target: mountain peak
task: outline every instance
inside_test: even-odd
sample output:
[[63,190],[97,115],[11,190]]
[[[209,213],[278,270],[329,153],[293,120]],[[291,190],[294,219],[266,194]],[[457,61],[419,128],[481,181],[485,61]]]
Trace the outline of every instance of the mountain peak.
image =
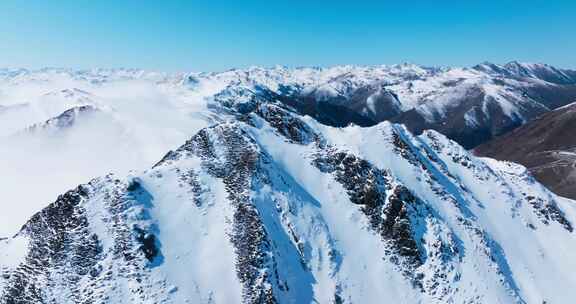
[[[20,207],[1,210],[3,224],[24,208],[35,211],[13,238],[0,239],[0,302],[65,303],[72,301],[118,303],[379,303],[382,299],[402,303],[516,303],[569,302],[574,297],[564,291],[576,285],[573,259],[576,212],[572,201],[557,196],[541,185],[520,165],[475,157],[459,143],[471,145],[514,127],[538,115],[574,100],[573,87],[537,79],[463,68],[433,69],[410,65],[398,66],[345,66],[317,69],[276,69],[256,68],[214,73],[192,73],[173,76],[118,72],[28,75],[2,87],[2,98],[17,96],[27,102],[24,108],[7,107],[0,112],[1,130],[19,127],[25,118],[47,127],[66,128],[65,136],[47,136],[43,131],[31,136],[0,137],[0,166],[9,178],[2,181],[2,198]],[[53,201],[36,212],[29,201]],[[74,102],[77,97],[95,99],[89,103]],[[95,176],[101,176],[79,186],[73,186]]]
[[[0,299],[65,302],[70,298],[99,302],[140,302],[325,303],[343,300],[370,304],[382,300],[436,303],[471,301],[475,303],[502,301],[517,303],[566,300],[566,294],[559,291],[573,286],[571,263],[555,268],[556,263],[570,258],[570,250],[556,250],[571,246],[576,213],[570,205],[534,182],[526,172],[504,163],[476,158],[464,149],[433,130],[416,137],[403,126],[386,122],[367,128],[352,126],[340,128],[328,127],[274,102],[265,102],[229,120],[201,129],[179,148],[166,154],[152,169],[124,178],[107,175],[70,190],[29,220],[15,237],[0,241],[0,255],[11,252],[11,263],[0,261]],[[373,278],[385,278],[385,282],[376,282]]]
[[68,128],[74,125],[81,117],[86,115],[90,115],[101,110],[91,105],[83,105],[79,106],[76,106],[69,109],[54,117],[49,119],[42,123],[32,125],[25,130],[28,132],[34,132],[43,129],[60,130]]

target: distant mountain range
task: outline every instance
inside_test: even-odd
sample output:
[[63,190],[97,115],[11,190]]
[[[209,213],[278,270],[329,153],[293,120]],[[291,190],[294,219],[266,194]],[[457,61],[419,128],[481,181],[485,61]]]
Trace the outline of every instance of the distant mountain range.
[[[433,68],[407,64],[388,66],[343,66],[328,68],[253,68],[215,73],[155,73],[136,70],[0,70],[0,237],[0,303],[381,303],[384,299],[392,303],[570,303],[576,295],[576,264],[572,255],[575,249],[576,202],[547,190],[538,180],[564,196],[572,177],[574,102],[576,98],[576,72],[544,65],[513,62],[505,65],[484,63],[470,68]],[[520,162],[526,165],[474,156],[472,152]]]
[[236,90],[240,87],[250,89],[248,94],[254,94],[262,98],[275,99],[293,107],[303,114],[308,114],[324,123],[335,126],[343,126],[352,123],[363,126],[370,126],[386,120],[404,124],[413,132],[419,133],[426,129],[435,129],[469,149],[510,130],[543,113],[576,100],[576,71],[560,69],[547,65],[512,62],[505,65],[485,63],[469,68],[431,68],[407,64],[392,66],[370,67],[347,66],[324,69],[258,69],[238,70],[208,75],[190,76],[189,81],[193,85],[208,81],[229,83],[230,90]]

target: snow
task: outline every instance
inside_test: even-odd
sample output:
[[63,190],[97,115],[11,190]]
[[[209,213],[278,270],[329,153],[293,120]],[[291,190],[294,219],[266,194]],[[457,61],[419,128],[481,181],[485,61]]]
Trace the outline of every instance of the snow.
[[[508,117],[524,119],[519,111],[525,101],[520,91],[508,90],[492,82],[492,75],[473,68],[429,68],[407,63],[393,66],[339,66],[324,68],[289,68],[278,66],[271,68],[252,67],[247,69],[208,73],[182,73],[170,74],[129,69],[76,71],[67,69],[43,69],[34,71],[21,69],[0,69],[0,167],[5,171],[0,177],[0,194],[7,202],[18,200],[18,208],[12,207],[0,215],[0,235],[11,235],[32,214],[67,189],[82,181],[111,172],[124,175],[130,170],[141,170],[150,166],[168,150],[176,147],[201,128],[228,118],[209,109],[215,95],[231,88],[254,89],[260,85],[276,92],[283,86],[289,86],[300,94],[314,94],[319,99],[337,96],[347,96],[357,88],[375,84],[382,85],[399,96],[399,108],[405,111],[415,108],[429,123],[446,120],[454,103],[478,89],[486,93],[484,105],[494,101]],[[41,124],[71,108],[85,105],[92,106],[102,112],[88,119],[82,119],[71,130],[29,135],[22,131],[35,124]],[[464,118],[469,127],[478,123],[469,111]],[[524,68],[563,71],[537,65],[521,64]],[[363,111],[376,111],[372,96]],[[506,79],[512,88],[518,85],[520,80]],[[34,185],[34,191],[27,191],[29,185]],[[535,77],[529,81],[541,81]]]
[[[394,299],[399,303],[413,303],[417,297],[416,293],[394,268],[386,263],[382,263],[384,248],[377,235],[365,233],[368,225],[358,208],[350,208],[351,204],[344,189],[331,178],[325,176],[310,164],[302,161],[310,152],[307,147],[286,144],[269,129],[254,134],[263,149],[271,155],[281,172],[285,172],[294,179],[295,185],[290,187],[296,191],[303,191],[310,194],[314,204],[304,205],[305,213],[313,212],[313,219],[300,215],[294,219],[295,225],[300,230],[312,230],[314,235],[305,235],[306,238],[314,237],[311,241],[312,252],[311,268],[315,278],[321,278],[315,287],[316,302],[327,302],[333,299],[335,285],[342,290],[342,298],[365,303],[384,298]],[[345,253],[336,265],[322,265],[331,259],[327,255],[334,251]],[[307,228],[307,225],[318,223],[324,223],[320,226]],[[381,284],[382,280],[387,281],[385,285]],[[321,239],[318,244],[314,239]]]
[[[468,252],[459,269],[462,278],[461,287],[469,284],[483,290],[487,302],[508,302],[510,295],[528,303],[537,302],[544,300],[561,303],[569,302],[569,295],[565,292],[575,283],[574,278],[567,269],[575,269],[576,265],[570,255],[575,245],[573,238],[569,242],[565,237],[567,232],[558,225],[542,226],[527,205],[515,206],[515,201],[520,199],[520,192],[555,200],[572,223],[574,219],[573,201],[567,205],[566,200],[556,197],[534,181],[517,184],[503,181],[529,178],[525,169],[510,171],[511,167],[492,160],[476,161],[463,149],[459,147],[452,154],[467,155],[475,164],[480,172],[472,172],[456,165],[443,154],[438,155],[447,166],[441,169],[449,171],[455,180],[440,179],[439,170],[436,177],[441,186],[468,208],[471,217],[494,239],[488,243],[496,246],[491,249],[506,281],[510,285],[504,290],[493,283],[499,279],[483,269],[493,268],[480,251]],[[405,134],[405,130],[382,122],[379,126],[368,128],[350,127],[342,129],[319,127],[330,143],[345,150],[364,157],[380,167],[389,169],[399,181],[409,186],[441,215],[450,229],[459,235],[465,248],[476,248],[478,240],[458,226],[459,211],[437,200],[436,194],[430,191],[421,179],[420,170],[395,157],[386,140],[386,135],[393,131]],[[275,157],[285,163],[284,168],[297,168],[291,171],[301,185],[306,185],[311,193],[321,201],[331,201],[336,206],[338,197],[322,198],[322,189],[330,189],[333,194],[335,185],[324,184],[322,177],[303,169],[304,165],[296,163],[301,159],[302,152],[291,151],[276,141],[267,145]],[[340,221],[336,226],[355,236],[357,242],[344,245],[358,248],[362,244],[370,244],[368,240],[358,241],[358,233]],[[420,139],[406,135],[406,139],[419,145],[430,144],[424,135]],[[337,210],[333,216],[346,217],[353,219],[358,217],[345,210]],[[439,134],[434,134],[449,146],[456,147],[455,143],[450,143]],[[561,272],[561,283],[549,279]],[[338,234],[339,228],[333,231],[344,244],[345,236]],[[539,228],[536,232],[527,227],[527,222]],[[487,180],[479,182],[477,174],[485,175]],[[458,184],[466,185],[467,191],[456,188]],[[366,258],[354,262],[361,266]],[[373,294],[372,299],[379,298],[384,295]],[[514,177],[503,176],[502,170]],[[370,273],[360,267],[367,277]],[[356,294],[352,298],[359,299],[361,295]],[[386,271],[378,274],[374,275],[382,277]],[[396,293],[387,290],[389,296]],[[430,168],[437,166],[431,163]]]
[[24,261],[27,251],[28,243],[28,239],[23,236],[13,237],[15,238],[5,239],[0,239],[0,290],[2,290],[7,282],[5,274],[9,273],[15,269],[16,269],[19,264]]
[[27,239],[22,236],[13,238],[0,240],[0,244],[1,248],[0,254],[2,262],[2,266],[6,266],[12,268],[16,267],[23,259],[26,252],[27,246]]
[[[232,218],[232,211],[227,200],[222,182],[207,175],[199,175],[199,181],[203,188],[210,189],[203,195],[205,204],[199,209],[190,199],[183,204],[183,199],[191,195],[177,188],[168,185],[178,185],[177,176],[172,168],[163,168],[142,178],[142,186],[149,191],[153,198],[151,216],[156,219],[159,229],[157,237],[161,240],[162,248],[163,262],[158,268],[157,272],[164,275],[167,281],[177,287],[177,291],[173,293],[173,301],[177,303],[204,303],[212,301],[219,303],[241,303],[241,293],[240,284],[235,273],[234,256],[234,249],[228,239],[228,232],[224,224]],[[199,165],[199,159],[191,159],[177,168],[181,171],[194,168]],[[162,176],[161,182],[156,176]]]
[[[142,170],[151,166],[169,150],[178,146],[197,131],[213,122],[212,116],[207,110],[207,101],[199,95],[187,95],[170,86],[161,86],[139,79],[117,81],[96,85],[82,80],[49,78],[38,84],[33,80],[20,81],[18,85],[6,84],[0,87],[0,104],[5,106],[0,113],[0,166],[3,172],[0,176],[0,195],[5,203],[12,205],[0,214],[0,236],[12,235],[32,214],[53,200],[60,194],[82,182],[112,172],[122,176],[133,170]],[[97,114],[81,116],[71,128],[50,131],[39,129],[27,133],[26,128],[34,124],[40,124],[72,107],[89,104],[99,110]],[[26,101],[20,105],[10,105],[16,101]]]
[[[576,101],[571,103],[570,103],[564,106],[560,107],[555,110],[560,111],[573,107],[576,109]],[[574,111],[576,111],[575,109]]]
[[[89,222],[88,230],[101,240],[104,252],[112,252],[116,243],[108,199],[120,184],[139,183],[139,193],[127,193],[121,198],[130,202],[119,216],[133,227],[140,227],[157,237],[160,254],[142,270],[150,301],[181,303],[241,303],[244,289],[237,273],[237,251],[230,239],[235,209],[223,179],[210,174],[203,159],[188,153],[148,170],[168,151],[175,149],[203,128],[214,125],[242,129],[253,139],[259,158],[249,189],[244,189],[257,211],[272,247],[265,255],[274,261],[258,271],[273,273],[280,279],[270,283],[280,303],[330,303],[337,294],[348,303],[375,303],[384,299],[396,303],[462,303],[473,300],[485,303],[570,303],[576,284],[576,262],[570,254],[576,249],[575,237],[560,221],[541,215],[556,209],[570,223],[576,223],[575,202],[558,197],[536,182],[523,166],[476,157],[435,131],[426,131],[420,136],[411,135],[403,126],[384,122],[368,128],[353,126],[338,128],[322,125],[310,117],[293,114],[320,136],[324,148],[317,142],[302,144],[291,142],[261,118],[251,113],[254,124],[240,122],[218,105],[218,98],[230,98],[235,102],[247,102],[251,95],[241,95],[262,84],[274,91],[286,83],[319,96],[347,95],[357,87],[379,81],[398,94],[402,109],[415,108],[431,121],[446,117],[454,100],[479,89],[508,115],[517,114],[516,93],[494,83],[484,72],[466,68],[432,69],[406,64],[397,66],[312,68],[253,68],[215,73],[194,73],[171,75],[133,70],[76,72],[57,70],[0,72],[0,130],[0,198],[0,236],[17,236],[0,241],[0,271],[9,273],[25,260],[29,237],[17,230],[31,216],[62,193],[95,176],[106,176],[93,183],[91,199],[81,202]],[[333,175],[322,171],[311,162],[326,147],[353,155],[390,175],[390,187],[404,186],[421,202],[411,220],[412,233],[425,260],[413,272],[423,274],[426,293],[414,288],[386,253],[390,245],[374,232],[360,205],[353,204],[344,186]],[[111,253],[98,261],[116,275],[98,291],[108,294],[110,304],[134,301],[131,291],[140,285],[122,276],[124,269]],[[84,114],[77,112],[73,124],[64,128],[43,123],[69,109],[87,104],[97,110]],[[195,174],[199,189],[193,190],[182,179],[182,173]],[[226,145],[214,146],[214,156],[219,162],[226,158]],[[61,299],[74,294],[69,288],[46,291]],[[65,276],[56,269],[49,272],[55,282],[65,282]],[[472,112],[464,115],[468,124],[478,125]],[[541,209],[529,198],[537,199],[549,209]],[[0,291],[5,282],[0,274]]]

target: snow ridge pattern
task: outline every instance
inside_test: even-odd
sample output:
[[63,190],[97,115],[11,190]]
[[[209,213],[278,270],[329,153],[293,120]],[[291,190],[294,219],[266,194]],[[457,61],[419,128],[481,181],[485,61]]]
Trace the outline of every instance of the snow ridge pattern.
[[0,240],[0,302],[9,303],[379,303],[384,299],[397,303],[569,303],[574,295],[576,263],[571,255],[576,246],[573,230],[576,216],[573,202],[556,196],[535,181],[523,166],[475,157],[459,145],[433,130],[415,136],[402,125],[384,122],[368,127],[351,126],[339,128],[320,123],[270,95],[248,94],[256,89],[234,86],[209,101],[209,110],[216,115],[210,126],[201,128],[180,147],[169,152],[148,170],[123,177],[107,175],[68,191],[47,207],[33,216],[14,237]]

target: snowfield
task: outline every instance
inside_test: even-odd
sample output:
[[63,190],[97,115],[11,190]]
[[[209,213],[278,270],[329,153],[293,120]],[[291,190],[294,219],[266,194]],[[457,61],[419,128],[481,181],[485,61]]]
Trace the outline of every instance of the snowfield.
[[[487,81],[497,66],[480,66],[473,69],[436,69],[401,64],[393,67],[278,68],[174,75],[127,70],[79,72],[6,70],[0,73],[0,124],[5,124],[0,139],[0,208],[0,254],[0,303],[383,303],[492,303],[571,303],[575,296],[576,274],[575,202],[555,195],[533,179],[524,166],[473,156],[468,150],[435,130],[425,130],[418,136],[403,125],[385,121],[365,126],[332,127],[313,115],[304,115],[288,96],[308,96],[345,106],[359,88],[384,83],[402,111],[417,110],[434,120],[445,115],[462,88]],[[504,114],[519,115],[519,106],[532,101],[503,97],[509,89],[484,86]],[[528,71],[511,66],[505,70],[512,81],[536,82],[547,70],[539,66]],[[465,78],[462,85],[439,85],[440,79]],[[367,106],[375,109],[382,99],[366,98]]]

